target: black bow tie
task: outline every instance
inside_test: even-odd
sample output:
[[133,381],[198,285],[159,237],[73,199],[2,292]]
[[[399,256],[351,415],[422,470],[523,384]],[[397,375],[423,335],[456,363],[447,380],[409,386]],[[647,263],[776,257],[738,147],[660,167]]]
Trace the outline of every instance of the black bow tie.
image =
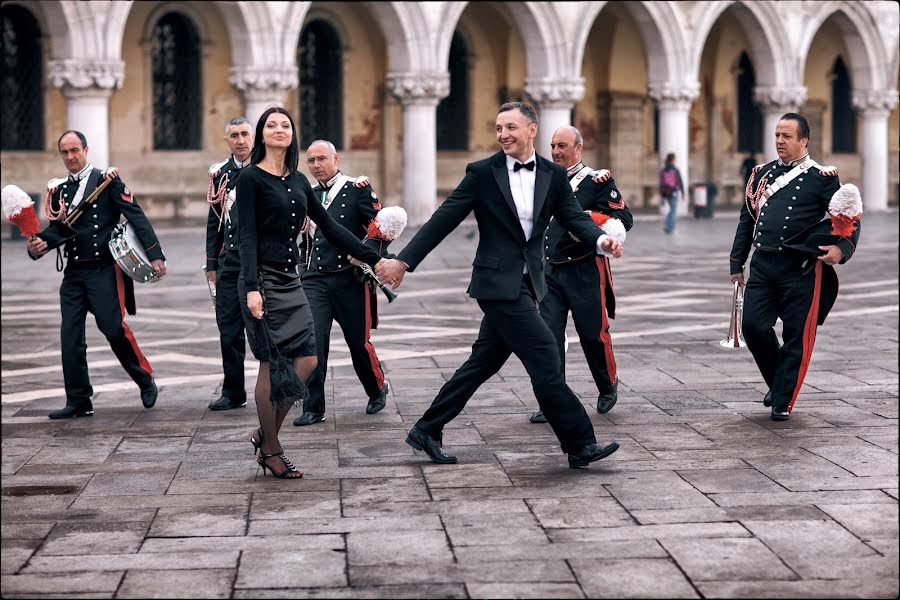
[[518,172],[522,168],[526,169],[530,171],[533,171],[535,167],[535,161],[531,161],[524,164],[517,161],[514,165],[514,172]]

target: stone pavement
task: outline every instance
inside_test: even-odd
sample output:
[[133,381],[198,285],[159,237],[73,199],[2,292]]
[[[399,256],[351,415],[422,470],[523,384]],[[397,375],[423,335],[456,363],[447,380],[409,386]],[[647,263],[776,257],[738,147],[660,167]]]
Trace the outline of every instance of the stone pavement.
[[[254,406],[219,414],[205,410],[222,385],[216,326],[203,275],[203,228],[158,226],[171,275],[154,286],[138,286],[138,316],[127,318],[156,372],[161,394],[155,409],[143,410],[136,390],[89,319],[88,342],[96,414],[91,418],[50,422],[45,413],[64,404],[58,345],[58,283],[52,257],[32,264],[21,242],[2,242],[2,597],[204,597],[209,598],[402,597],[898,597],[898,229],[896,212],[867,217],[858,253],[840,272],[842,291],[834,311],[819,333],[809,373],[790,422],[772,423],[761,403],[765,387],[747,350],[723,350],[731,299],[727,259],[737,215],[701,221],[683,218],[675,236],[664,236],[658,217],[640,217],[627,242],[627,256],[613,265],[620,312],[612,327],[621,380],[619,404],[605,416],[594,411],[596,392],[576,342],[567,355],[568,381],[583,400],[601,441],[618,440],[620,451],[586,470],[570,470],[549,427],[527,422],[537,406],[521,363],[515,358],[477,392],[465,411],[445,431],[444,442],[461,464],[436,466],[404,444],[405,434],[468,353],[482,315],[464,292],[476,243],[470,222],[458,229],[405,282],[395,303],[381,302],[381,323],[373,339],[393,389],[386,410],[370,417],[336,326],[326,423],[298,429],[287,421],[281,438],[288,454],[307,475],[297,482],[260,476],[247,439],[256,422]],[[252,390],[256,365],[248,361],[248,386]]]

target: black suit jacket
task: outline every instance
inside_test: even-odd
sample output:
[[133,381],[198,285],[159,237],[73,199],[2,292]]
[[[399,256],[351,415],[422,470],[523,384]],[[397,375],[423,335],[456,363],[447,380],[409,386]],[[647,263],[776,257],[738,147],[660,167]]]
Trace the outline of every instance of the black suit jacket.
[[464,179],[397,256],[413,271],[425,257],[432,250],[474,210],[479,232],[479,242],[473,264],[473,272],[468,292],[474,299],[511,301],[517,299],[521,289],[523,268],[526,264],[538,300],[546,294],[546,286],[542,272],[543,238],[551,216],[585,243],[594,244],[603,232],[582,209],[575,197],[568,182],[565,169],[540,156],[536,156],[536,169],[532,234],[526,241],[511,194],[505,154],[501,151],[486,159],[468,164]]

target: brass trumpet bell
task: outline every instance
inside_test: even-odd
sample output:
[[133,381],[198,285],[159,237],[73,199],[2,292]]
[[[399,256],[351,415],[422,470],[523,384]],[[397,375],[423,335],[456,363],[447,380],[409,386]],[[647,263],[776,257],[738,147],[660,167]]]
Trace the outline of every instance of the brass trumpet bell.
[[744,293],[744,286],[735,280],[734,287],[732,309],[727,337],[719,342],[721,347],[726,348],[739,348],[746,347],[746,343],[743,338],[741,329],[742,324]]

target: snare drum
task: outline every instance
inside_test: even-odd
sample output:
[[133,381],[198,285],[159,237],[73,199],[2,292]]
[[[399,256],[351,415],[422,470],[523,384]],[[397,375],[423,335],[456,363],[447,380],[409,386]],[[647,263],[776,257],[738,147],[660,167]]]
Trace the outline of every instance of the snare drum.
[[133,229],[129,227],[126,221],[116,226],[112,233],[109,244],[111,254],[123,272],[139,283],[154,283],[160,279],[157,275]]

